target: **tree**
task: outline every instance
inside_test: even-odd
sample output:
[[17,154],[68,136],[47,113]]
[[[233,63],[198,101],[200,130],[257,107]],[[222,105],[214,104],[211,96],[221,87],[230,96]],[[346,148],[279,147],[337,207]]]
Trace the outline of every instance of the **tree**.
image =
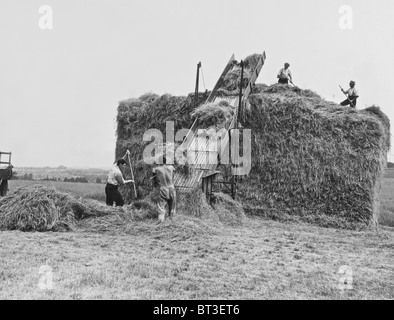
[[387,163],[387,168],[394,168],[394,163],[390,162]]
[[100,178],[96,178],[96,183],[102,183],[102,180]]

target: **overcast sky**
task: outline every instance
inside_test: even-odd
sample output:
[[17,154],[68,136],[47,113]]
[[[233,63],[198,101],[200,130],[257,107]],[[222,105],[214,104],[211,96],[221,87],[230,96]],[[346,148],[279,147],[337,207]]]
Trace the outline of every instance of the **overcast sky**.
[[[238,61],[251,54],[266,52],[267,60],[256,83],[272,84],[276,82],[276,74],[286,61],[290,63],[294,82],[299,87],[314,90],[325,98],[337,102],[343,101],[343,95],[337,85],[347,87],[349,80],[354,80],[361,94],[356,107],[361,108],[374,104],[379,105],[394,124],[394,94],[393,83],[394,65],[391,60],[394,56],[394,0],[364,0],[263,0],[197,0],[128,0],[0,0],[0,151],[13,151],[13,166],[33,166],[108,167],[114,160],[117,105],[119,101],[151,92],[162,94],[185,95],[194,91],[196,66],[201,60],[204,82],[200,80],[200,90],[211,90],[233,52]],[[53,11],[53,29],[41,30],[39,23],[44,14],[38,10],[44,5],[49,5]],[[352,29],[343,29],[344,13],[339,10],[344,5],[349,5],[353,12]],[[394,162],[394,152],[390,151],[389,159]]]

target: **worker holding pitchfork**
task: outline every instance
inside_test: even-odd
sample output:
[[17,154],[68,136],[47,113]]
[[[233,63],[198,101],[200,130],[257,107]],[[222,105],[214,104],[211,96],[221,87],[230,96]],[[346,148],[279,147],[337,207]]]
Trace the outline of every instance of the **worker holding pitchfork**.
[[294,85],[292,81],[292,75],[290,69],[289,70],[290,64],[286,62],[284,65],[284,68],[280,69],[277,76],[278,80],[278,83],[283,84],[288,84],[289,81]]
[[356,107],[357,99],[359,96],[358,90],[355,87],[355,83],[354,81],[350,81],[349,86],[351,87],[346,91],[340,86],[341,91],[346,95],[347,95],[347,99],[341,102],[340,105],[343,106],[349,105],[354,108]]
[[118,189],[119,185],[122,185],[130,183],[134,183],[134,180],[124,180],[121,170],[121,166],[127,166],[127,163],[125,159],[130,153],[128,149],[124,157],[117,160],[115,164],[109,170],[107,183],[105,188],[106,200],[106,204],[109,206],[113,206],[114,202],[116,206],[124,206],[124,201],[122,196]]

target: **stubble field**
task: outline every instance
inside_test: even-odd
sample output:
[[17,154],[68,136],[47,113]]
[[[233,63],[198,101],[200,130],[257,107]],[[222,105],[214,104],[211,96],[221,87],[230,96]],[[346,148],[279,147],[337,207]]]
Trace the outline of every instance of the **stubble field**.
[[[196,235],[181,239],[167,236],[176,228],[182,228],[182,215],[157,227],[164,232],[142,234],[105,232],[97,233],[86,231],[33,233],[14,231],[0,231],[0,299],[248,299],[394,299],[394,228],[390,226],[394,220],[394,178],[387,176],[383,187],[381,225],[377,230],[355,231],[321,228],[301,223],[283,223],[250,217],[240,226],[218,225],[214,232],[202,236]],[[104,185],[48,182],[61,191],[73,193],[78,196],[98,197],[104,193]],[[42,283],[49,266],[52,271],[52,286],[43,287]],[[24,181],[10,181],[10,192]]]

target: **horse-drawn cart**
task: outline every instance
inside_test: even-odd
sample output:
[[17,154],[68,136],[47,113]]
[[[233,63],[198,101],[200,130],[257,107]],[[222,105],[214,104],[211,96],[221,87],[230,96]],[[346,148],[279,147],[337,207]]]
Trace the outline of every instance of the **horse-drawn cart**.
[[11,163],[11,152],[0,152],[0,196],[4,196],[7,194],[8,188],[8,182],[12,177],[13,173],[12,169],[13,167]]

